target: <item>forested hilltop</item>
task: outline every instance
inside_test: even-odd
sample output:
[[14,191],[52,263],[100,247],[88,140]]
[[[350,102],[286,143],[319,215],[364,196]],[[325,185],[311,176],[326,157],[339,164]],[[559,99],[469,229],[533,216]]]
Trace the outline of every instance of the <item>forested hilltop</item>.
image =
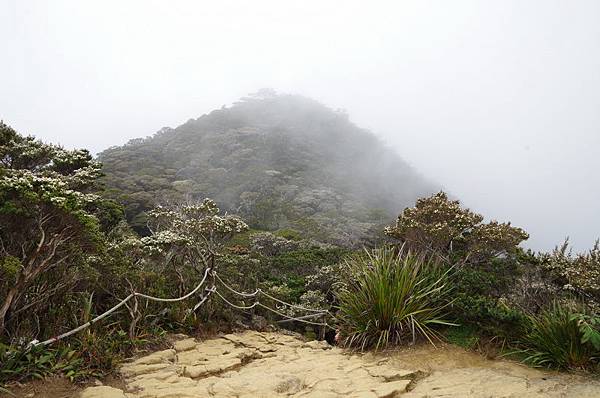
[[[491,353],[510,355],[535,366],[600,372],[600,241],[586,253],[572,253],[567,242],[550,253],[533,253],[519,247],[530,235],[510,222],[488,221],[441,191],[409,203],[409,197],[428,187],[410,168],[369,134],[353,126],[343,116],[302,97],[265,96],[253,98],[150,138],[104,152],[105,168],[84,149],[69,150],[21,134],[0,121],[0,395],[15,382],[57,373],[76,381],[110,374],[121,360],[151,346],[167,345],[169,332],[202,335],[248,328],[266,330],[277,324],[304,334],[306,338],[325,338],[332,343],[361,350],[444,340],[478,350],[488,344]],[[395,219],[375,228],[393,206]],[[252,230],[236,209],[256,228],[280,229],[275,233]],[[211,195],[229,207],[226,215],[213,200],[200,195]],[[136,223],[130,226],[125,219],[124,204]],[[278,127],[306,125],[313,128]]]
[[109,148],[99,155],[105,175],[103,180],[109,196],[124,204],[127,219],[138,232],[145,234],[147,211],[157,204],[212,197],[222,209],[242,216],[253,228],[267,230],[292,229],[319,240],[346,246],[357,246],[374,237],[384,224],[389,223],[401,209],[413,203],[418,198],[440,189],[427,181],[371,133],[352,124],[344,112],[332,110],[314,100],[294,95],[278,95],[270,90],[262,90],[228,107],[213,111],[176,128],[163,128],[152,137],[132,140],[124,146]]

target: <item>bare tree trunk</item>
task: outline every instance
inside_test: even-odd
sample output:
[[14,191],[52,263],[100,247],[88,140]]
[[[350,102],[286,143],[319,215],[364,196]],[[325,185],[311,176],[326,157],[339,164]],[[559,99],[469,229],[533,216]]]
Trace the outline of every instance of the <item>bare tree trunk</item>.
[[[130,314],[131,318],[131,322],[129,328],[129,336],[130,340],[134,340],[136,336],[136,329],[138,321],[141,319],[142,315],[138,308],[138,298],[134,294],[133,298],[134,302],[133,308],[126,304],[125,304]],[[131,293],[136,293],[132,283],[127,279],[126,280],[130,287]]]
[[0,336],[4,334],[6,316],[12,304],[12,303],[18,292],[18,288],[19,287],[15,286],[9,290],[0,310]]
[[176,274],[179,280],[179,292],[180,296],[185,294],[186,288],[185,283],[185,279],[181,271],[181,270],[178,269],[176,265],[173,266],[173,267]]
[[130,310],[130,314],[132,318],[129,329],[129,336],[130,340],[134,340],[136,336],[136,330],[137,324],[141,317],[141,314],[139,313],[138,306],[138,300],[136,296],[134,296],[134,304],[133,309]]

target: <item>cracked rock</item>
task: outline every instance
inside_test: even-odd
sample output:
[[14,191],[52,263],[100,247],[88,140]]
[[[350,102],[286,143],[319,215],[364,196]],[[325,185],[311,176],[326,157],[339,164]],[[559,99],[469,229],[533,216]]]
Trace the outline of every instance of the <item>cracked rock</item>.
[[[81,393],[80,398],[190,398],[205,397],[218,398],[303,397],[326,398],[382,398],[405,397],[409,398],[458,397],[490,398],[495,397],[574,397],[578,398],[600,396],[600,383],[586,379],[569,379],[567,375],[552,375],[507,362],[490,361],[481,366],[461,367],[457,366],[425,373],[418,368],[410,369],[412,361],[398,360],[402,354],[372,355],[352,354],[323,342],[305,342],[294,336],[277,333],[247,331],[202,341],[184,337],[173,343],[174,349],[159,351],[122,365],[120,371],[126,385],[125,391],[106,386],[89,387]],[[505,367],[492,367],[493,363],[504,363]],[[436,361],[425,353],[425,361]]]

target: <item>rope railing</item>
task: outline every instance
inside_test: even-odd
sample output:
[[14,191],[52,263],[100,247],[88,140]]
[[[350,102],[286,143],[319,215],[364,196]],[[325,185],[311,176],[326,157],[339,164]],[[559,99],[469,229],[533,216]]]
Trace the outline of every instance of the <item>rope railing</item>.
[[297,305],[288,303],[268,294],[268,293],[265,292],[261,290],[261,293],[265,296],[279,303],[287,306],[305,311],[318,313],[329,314],[329,310],[315,309],[308,308],[301,306]]
[[[198,291],[205,282],[211,269],[207,268],[202,279],[194,289],[185,295],[177,298],[164,298],[156,297],[140,293],[134,292],[129,295],[114,306],[108,310],[87,322],[69,331],[41,342],[34,340],[28,344],[29,347],[36,346],[46,346],[60,340],[70,336],[89,327],[93,324],[109,316],[125,304],[131,299],[135,297],[139,297],[158,302],[177,302],[182,301],[190,297]],[[204,303],[210,294],[209,294],[196,306],[199,306]]]
[[216,279],[220,281],[224,286],[226,288],[233,293],[244,297],[253,297],[260,293],[261,289],[259,288],[258,288],[252,293],[241,292],[237,291],[225,283],[215,271],[214,275],[216,276]]
[[216,272],[213,272],[213,275],[215,275],[217,280],[219,280],[224,287],[233,293],[243,297],[254,297],[261,294],[267,297],[272,300],[289,307],[294,308],[305,311],[318,313],[329,314],[328,310],[317,309],[309,308],[286,302],[275,297],[267,293],[259,287],[252,293],[241,292],[237,291],[230,286],[225,283]]
[[287,322],[296,321],[303,323],[333,328],[325,322],[315,322],[307,320],[308,319],[326,315],[330,315],[329,311],[325,310],[309,308],[289,303],[270,295],[260,288],[257,288],[253,293],[239,292],[230,286],[215,272],[213,272],[215,279],[219,281],[226,289],[235,294],[245,298],[253,297],[255,298],[260,294],[272,300],[288,307],[314,313],[310,315],[297,317],[288,315],[276,309],[270,307],[264,304],[257,299],[253,304],[247,306],[234,304],[217,291],[216,289],[215,292],[225,303],[234,308],[242,310],[248,310],[256,307],[260,307],[276,314],[286,319]]
[[191,313],[196,311],[209,297],[216,289],[217,288],[213,285],[211,288],[206,290],[207,292],[207,293],[201,300],[201,301],[196,304],[190,312]]
[[246,306],[242,305],[242,306],[234,304],[228,300],[216,290],[215,291],[215,292],[225,303],[234,308],[241,310],[249,310],[254,308],[258,306],[259,305],[258,301],[255,301],[252,305]]
[[[210,288],[205,288],[206,293],[196,305],[188,313],[192,313],[205,303],[212,293],[216,293],[225,303],[234,308],[241,310],[249,310],[258,307],[268,310],[290,321],[296,321],[309,324],[333,328],[325,322],[320,323],[306,320],[320,316],[330,315],[329,311],[310,308],[288,303],[269,294],[258,288],[253,293],[239,292],[224,282],[222,278],[213,270],[211,274],[211,268],[206,268],[202,279],[195,288],[188,293],[182,296],[174,298],[165,298],[157,297],[137,292],[133,292],[111,308],[87,322],[71,330],[41,342],[34,340],[27,344],[29,348],[36,346],[46,346],[77,333],[91,326],[101,320],[111,315],[133,298],[138,297],[153,301],[169,303],[182,301],[191,297],[200,290],[206,281],[209,273],[227,289],[233,293],[242,297],[253,297],[257,299],[252,305],[246,306],[241,306],[233,303],[220,294],[215,285]],[[286,314],[277,309],[272,308],[260,302],[257,297],[259,294],[288,307],[314,313],[308,316],[294,317]]]
[[328,327],[332,329],[335,329],[326,322],[317,322],[309,321],[300,317],[296,317],[290,316],[275,309],[269,307],[259,302],[258,301],[258,306],[259,306],[278,315],[287,319],[291,321],[297,321],[303,323],[310,324],[318,326]]
[[[333,329],[327,322],[315,322],[306,320],[307,316],[300,317],[296,317],[290,316],[280,311],[270,307],[264,304],[257,300],[250,305],[238,305],[233,303],[227,299],[215,289],[214,293],[219,297],[228,305],[234,308],[241,310],[249,310],[258,307],[265,309],[274,313],[282,317],[287,319],[287,321],[297,321],[303,323],[319,326],[327,327]],[[326,311],[321,313],[313,314],[307,317],[314,317],[326,315]]]
[[316,314],[310,314],[298,317],[297,317],[294,319],[285,319],[276,321],[276,323],[280,323],[279,324],[283,323],[287,323],[291,322],[295,320],[308,319],[313,319],[322,316],[322,314],[314,313]]

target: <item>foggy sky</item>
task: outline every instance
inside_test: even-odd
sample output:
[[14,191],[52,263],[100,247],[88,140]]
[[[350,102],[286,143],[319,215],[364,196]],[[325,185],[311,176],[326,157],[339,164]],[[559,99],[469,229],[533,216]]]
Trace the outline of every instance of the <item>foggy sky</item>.
[[378,134],[423,174],[435,180],[468,206],[492,219],[509,220],[532,234],[527,246],[538,250],[549,249],[569,235],[578,250],[588,249],[600,234],[600,28],[600,1],[477,1],[258,1],[34,1],[0,0],[0,118],[21,132],[70,147],[86,147],[95,152],[133,138],[151,135],[165,125],[173,127],[265,86],[312,97],[329,106],[347,110],[353,122]]

